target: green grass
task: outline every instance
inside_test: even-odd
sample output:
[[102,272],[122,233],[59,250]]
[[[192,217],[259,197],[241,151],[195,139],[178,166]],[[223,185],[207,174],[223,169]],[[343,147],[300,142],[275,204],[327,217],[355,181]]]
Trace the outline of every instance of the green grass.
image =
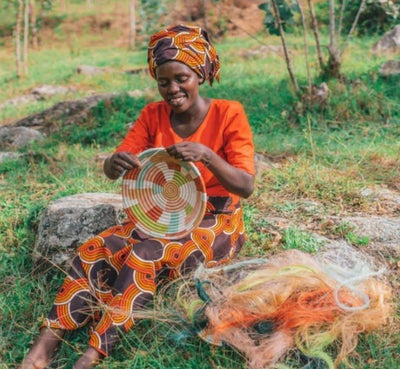
[[[373,37],[354,40],[345,54],[342,70],[348,82],[328,81],[330,92],[326,105],[306,110],[297,106],[282,58],[276,54],[261,58],[241,59],[240,52],[259,45],[253,38],[225,39],[217,43],[223,66],[221,83],[203,87],[203,93],[212,97],[235,99],[243,102],[254,132],[257,150],[269,156],[274,166],[260,175],[255,193],[244,205],[245,219],[248,232],[248,241],[243,250],[243,255],[258,256],[294,248],[314,253],[322,246],[315,238],[293,226],[281,231],[267,219],[270,214],[306,222],[312,216],[338,215],[354,211],[373,211],[370,201],[360,195],[362,188],[378,185],[394,188],[400,177],[400,118],[399,79],[383,79],[376,73],[386,56],[365,55],[365,51],[376,41]],[[11,369],[21,360],[54,298],[64,274],[55,269],[43,270],[32,265],[32,254],[38,218],[42,210],[54,199],[76,193],[104,191],[120,192],[119,183],[113,183],[104,177],[97,155],[112,151],[125,132],[127,122],[134,120],[148,99],[134,99],[123,95],[109,104],[100,103],[81,125],[63,127],[58,133],[31,147],[19,150],[25,155],[21,159],[0,163],[0,369]],[[59,45],[56,52],[47,48],[30,54],[30,75],[20,80],[15,79],[13,56],[7,48],[0,50],[0,101],[19,96],[42,84],[59,84],[74,87],[75,92],[30,104],[6,107],[0,111],[0,122],[9,122],[52,106],[55,102],[86,96],[91,93],[120,92],[149,88],[155,94],[155,83],[147,74],[131,75],[122,72],[132,67],[146,65],[146,50],[128,51],[124,48],[105,46],[87,48],[88,39],[77,39],[72,47]],[[100,364],[104,368],[246,368],[245,359],[228,347],[215,348],[193,336],[178,345],[173,339],[180,328],[169,324],[144,320],[119,344],[115,355]],[[373,368],[394,369],[398,363],[400,338],[398,332],[383,331],[367,337],[362,336],[357,349],[359,356],[351,360],[356,369]],[[69,345],[64,344],[55,359],[55,369],[69,365],[85,347],[87,331],[68,335]],[[296,56],[295,70],[301,84],[306,85],[304,62],[299,36],[289,34],[288,41]],[[344,225],[331,233],[359,247],[366,247],[369,241]],[[115,72],[92,77],[75,74],[75,68],[81,64],[112,67]],[[279,38],[259,34],[262,43],[279,45]],[[307,202],[321,204],[316,210],[311,209]],[[62,26],[59,30],[60,41],[65,36]],[[294,369],[300,364],[291,362]]]

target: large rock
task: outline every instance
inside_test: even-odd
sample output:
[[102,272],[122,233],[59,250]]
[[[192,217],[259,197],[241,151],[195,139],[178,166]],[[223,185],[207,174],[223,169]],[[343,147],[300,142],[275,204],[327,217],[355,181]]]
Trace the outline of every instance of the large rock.
[[55,132],[59,127],[59,121],[62,120],[64,124],[80,124],[88,116],[90,109],[98,104],[102,100],[109,100],[118,95],[115,93],[108,94],[94,95],[78,100],[74,100],[59,102],[52,107],[38,113],[33,114],[18,121],[13,124],[14,126],[23,127],[34,127],[42,131],[49,133]]
[[58,199],[50,204],[41,215],[39,220],[38,233],[34,249],[34,260],[37,262],[44,260],[57,265],[62,265],[67,261],[71,259],[77,247],[84,242],[106,229],[118,223],[122,209],[122,199],[121,195],[106,193],[84,193]]
[[389,244],[393,244],[400,248],[400,217],[394,217],[390,218],[375,216],[356,216],[354,217],[348,217],[342,218],[342,222],[347,223],[354,227],[355,233],[361,236],[365,236],[369,237],[371,241],[382,242]]
[[400,60],[389,60],[381,65],[379,72],[382,76],[387,77],[389,76],[400,75]]
[[42,85],[34,88],[27,94],[19,96],[13,98],[0,103],[0,110],[8,105],[14,105],[14,106],[27,104],[39,100],[45,100],[59,94],[66,94],[75,91],[76,89],[72,87],[56,85]]
[[43,135],[35,129],[24,127],[16,127],[2,126],[0,129],[0,147],[3,148],[12,147],[16,148],[20,147],[25,146],[35,141],[40,141],[43,139]]
[[389,51],[390,52],[395,52],[400,49],[400,25],[397,25],[391,30],[385,33],[384,35],[377,43],[373,45],[372,50],[372,51],[376,53]]
[[400,258],[400,217],[361,216],[351,216],[353,217],[336,218],[337,223],[348,224],[356,235],[360,237],[368,237],[370,241],[368,245],[369,254],[370,252],[378,259],[384,260],[384,256],[387,258],[391,257],[396,258]]
[[13,152],[8,152],[0,151],[0,163],[7,161],[15,160],[19,159],[22,155],[21,153]]
[[75,91],[76,89],[72,87],[57,85],[42,85],[36,87],[32,89],[31,93],[35,98],[37,100],[45,100],[59,94],[67,94],[67,93]]

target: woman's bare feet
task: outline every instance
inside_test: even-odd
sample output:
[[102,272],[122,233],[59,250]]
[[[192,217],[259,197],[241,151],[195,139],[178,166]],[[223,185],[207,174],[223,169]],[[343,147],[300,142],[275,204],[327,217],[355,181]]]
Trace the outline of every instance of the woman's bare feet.
[[101,354],[92,347],[89,347],[84,354],[75,364],[73,368],[74,369],[90,369],[97,365],[99,362],[103,357],[103,355]]
[[46,367],[49,363],[53,355],[54,351],[58,345],[65,333],[65,331],[60,329],[42,328],[38,337],[20,366],[19,365],[18,369],[42,369]]

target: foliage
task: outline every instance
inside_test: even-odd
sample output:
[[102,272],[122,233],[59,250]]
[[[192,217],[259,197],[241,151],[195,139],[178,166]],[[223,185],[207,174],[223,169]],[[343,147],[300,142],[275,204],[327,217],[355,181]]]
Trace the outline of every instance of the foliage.
[[162,15],[166,14],[167,10],[167,6],[168,0],[139,0],[140,6],[139,4],[138,13],[141,19],[141,28],[140,32],[148,37],[161,29],[165,26],[160,20]]
[[[298,1],[294,0],[277,0],[276,2],[280,14],[282,26],[285,32],[293,32],[293,28],[296,24],[295,19],[295,15],[299,13]],[[259,5],[258,7],[266,13],[264,20],[265,25],[271,35],[279,35],[279,31],[276,19],[274,15],[272,7],[270,2],[266,2]]]
[[78,143],[88,145],[95,143],[101,145],[115,145],[125,136],[127,129],[127,124],[134,121],[145,104],[144,98],[133,98],[127,95],[120,95],[110,101],[103,100],[96,106],[92,108],[91,113],[88,119],[80,125],[70,125],[63,127],[59,133],[54,136],[55,140],[62,140],[71,144]]
[[[386,0],[367,0],[364,7],[363,11],[361,12],[357,28],[357,32],[359,36],[366,35],[381,34],[392,28],[398,23],[400,15],[400,4],[398,1]],[[346,1],[343,17],[343,23],[342,34],[347,34],[351,27],[359,7],[362,0],[355,0],[353,1]],[[329,3],[325,1],[316,3],[317,15],[319,22],[323,25],[327,25],[329,22]],[[337,1],[335,10],[338,15],[341,9],[341,1]]]
[[[400,18],[400,3],[389,0],[367,0],[364,9],[361,14],[358,24],[358,35],[373,34],[381,34],[395,26],[398,22]],[[349,30],[352,22],[359,6],[360,0],[355,1],[350,1],[348,7],[346,8],[345,15],[343,19],[344,31]]]
[[292,249],[296,249],[304,252],[311,253],[317,253],[318,249],[322,247],[322,242],[317,239],[308,233],[299,229],[295,227],[291,227],[286,229],[284,233],[283,239],[284,245],[284,249],[288,250]]

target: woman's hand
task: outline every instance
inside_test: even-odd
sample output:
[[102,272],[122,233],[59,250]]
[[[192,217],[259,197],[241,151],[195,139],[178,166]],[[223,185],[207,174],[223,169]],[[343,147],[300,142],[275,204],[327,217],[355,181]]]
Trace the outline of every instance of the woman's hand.
[[208,147],[199,143],[191,142],[181,142],[168,147],[166,150],[170,155],[178,159],[195,162],[202,161],[226,189],[230,192],[246,198],[253,192],[254,186],[254,176],[241,169],[234,167]]
[[114,180],[119,178],[124,171],[128,171],[141,166],[141,164],[137,156],[131,153],[127,152],[119,152],[112,155],[105,160],[103,168],[105,173],[107,177]]
[[202,144],[194,142],[182,142],[175,144],[168,147],[166,149],[169,155],[178,159],[195,162],[201,161],[207,164],[211,156],[212,150],[206,146]]

